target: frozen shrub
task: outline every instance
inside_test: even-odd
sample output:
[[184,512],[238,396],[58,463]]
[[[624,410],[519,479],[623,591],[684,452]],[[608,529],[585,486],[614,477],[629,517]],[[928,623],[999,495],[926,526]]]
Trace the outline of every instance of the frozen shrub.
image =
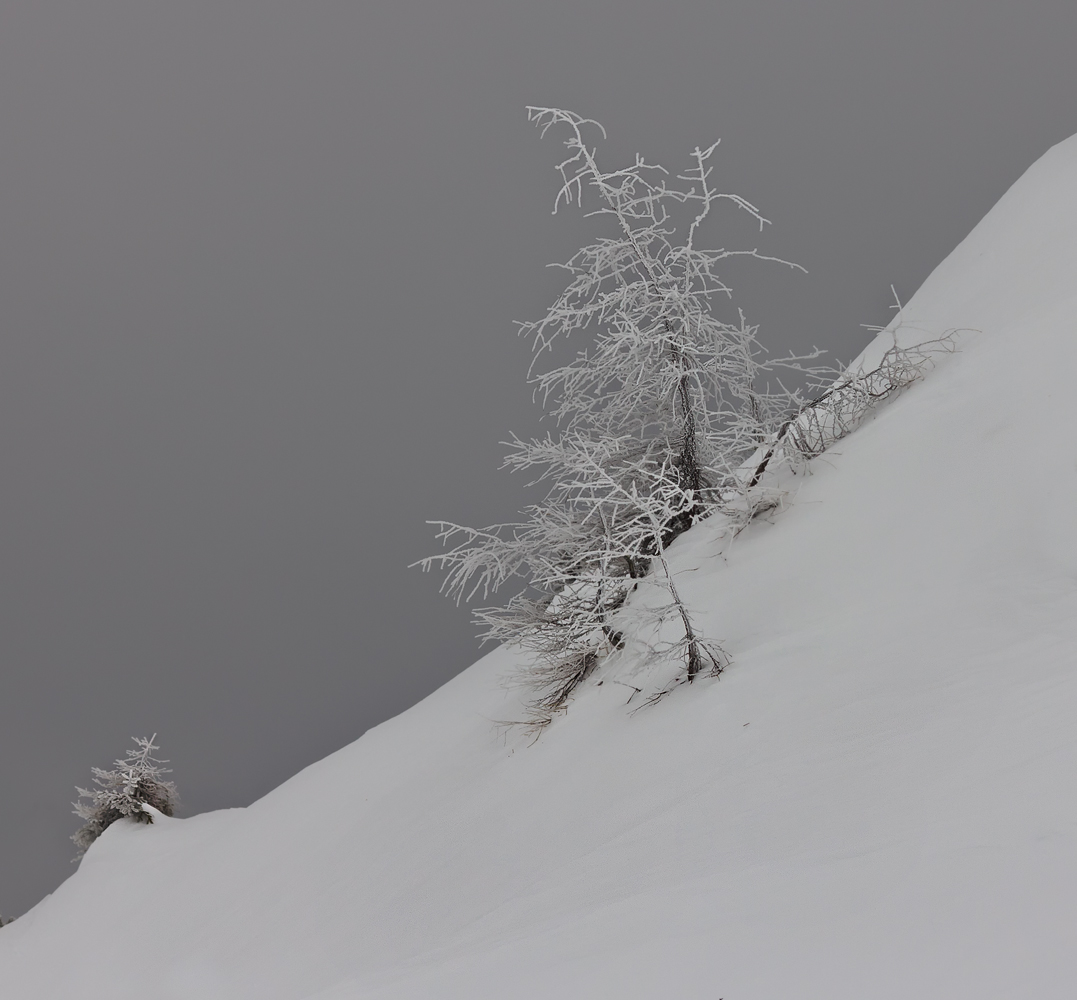
[[162,766],[168,762],[152,757],[152,751],[160,748],[153,742],[155,735],[149,738],[133,738],[138,748],[129,757],[115,761],[115,769],[92,768],[94,789],[77,788],[79,798],[74,811],[85,823],[71,838],[78,847],[79,858],[111,824],[125,817],[144,823],[153,823],[153,815],[147,806],[171,817],[178,799],[175,783],[162,779],[171,770]]

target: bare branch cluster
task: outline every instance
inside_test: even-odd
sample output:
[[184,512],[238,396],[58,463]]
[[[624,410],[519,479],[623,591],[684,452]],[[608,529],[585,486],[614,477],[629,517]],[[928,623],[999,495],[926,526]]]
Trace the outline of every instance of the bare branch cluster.
[[153,823],[152,813],[144,807],[149,806],[168,816],[172,816],[178,797],[175,784],[162,777],[171,770],[162,766],[168,762],[154,758],[151,752],[160,748],[154,744],[155,735],[149,738],[133,738],[138,748],[126,758],[117,760],[113,770],[92,767],[93,781],[97,787],[91,789],[77,788],[79,799],[73,811],[86,823],[71,837],[78,848],[78,857],[82,856],[111,823],[126,817],[142,823]]
[[956,331],[906,347],[898,346],[897,339],[900,326],[894,328],[894,344],[886,350],[875,366],[846,370],[785,420],[774,438],[760,454],[747,481],[749,491],[758,486],[768,469],[784,466],[800,468],[856,429],[877,406],[921,380],[933,366],[937,354],[954,352]]

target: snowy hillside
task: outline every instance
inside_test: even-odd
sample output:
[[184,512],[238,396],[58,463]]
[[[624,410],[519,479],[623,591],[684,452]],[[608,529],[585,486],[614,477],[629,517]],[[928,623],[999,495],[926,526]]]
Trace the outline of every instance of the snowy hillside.
[[414,708],[300,774],[250,808],[109,829],[61,889],[0,933],[0,995],[17,1000],[87,997],[255,1000],[646,998],[753,1000],[1067,999],[1077,994],[1077,425],[1077,136],[1043,156],[927,281],[905,310],[908,320],[934,333],[972,327],[930,375],[817,462],[789,510],[746,531],[722,558],[715,528],[704,522],[672,548],[679,588],[707,635],[720,639],[735,661],[722,678],[680,688],[656,707],[630,715],[618,676],[587,688],[534,746],[494,722],[519,716],[518,696],[501,684],[513,667],[506,652],[494,652]]

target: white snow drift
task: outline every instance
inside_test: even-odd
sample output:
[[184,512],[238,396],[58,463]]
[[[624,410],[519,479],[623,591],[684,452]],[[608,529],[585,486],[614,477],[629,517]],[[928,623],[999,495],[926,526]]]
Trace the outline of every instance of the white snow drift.
[[0,933],[0,996],[17,1000],[89,997],[255,1000],[634,998],[801,1000],[1069,998],[1077,994],[1077,414],[1077,137],[1054,148],[1029,170],[906,306],[906,320],[935,335],[960,327],[957,353],[816,463],[791,506],[768,522],[757,522],[727,548],[707,522],[678,539],[671,552],[681,594],[735,661],[722,678],[679,688],[658,706],[630,715],[630,677],[609,671],[533,744],[495,724],[518,715],[520,695],[504,688],[512,657],[499,649],[409,711],[304,772],[249,808],[108,829],[58,892]]

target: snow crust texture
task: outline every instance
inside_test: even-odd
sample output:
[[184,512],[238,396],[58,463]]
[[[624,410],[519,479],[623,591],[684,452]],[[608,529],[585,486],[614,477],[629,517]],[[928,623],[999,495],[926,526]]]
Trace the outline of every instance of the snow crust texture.
[[627,677],[612,673],[584,691],[535,744],[494,724],[520,715],[520,697],[501,683],[513,671],[510,655],[498,649],[415,707],[294,778],[247,809],[110,827],[58,891],[0,933],[0,994],[12,1000],[158,997],[179,1000],[546,1000],[553,997],[759,1000],[1066,999],[1077,995],[1077,593],[1077,136],[1040,159],[924,284],[904,314],[931,337],[959,327],[958,352],[818,462],[788,509],[724,546],[714,526],[699,524],[670,550],[682,597],[735,660],[722,678],[679,689],[656,707],[629,715]]

